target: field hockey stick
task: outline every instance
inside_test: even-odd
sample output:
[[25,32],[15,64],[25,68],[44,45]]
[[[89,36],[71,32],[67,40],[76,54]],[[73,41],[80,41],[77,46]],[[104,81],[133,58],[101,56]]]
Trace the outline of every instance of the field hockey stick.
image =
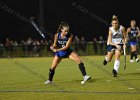
[[31,23],[38,32],[42,37],[43,38],[45,39],[45,35],[43,33],[39,28],[38,26],[34,21],[35,18],[34,17],[30,17],[30,21]]
[[124,71],[126,68],[126,52],[125,48],[123,48],[124,58]]

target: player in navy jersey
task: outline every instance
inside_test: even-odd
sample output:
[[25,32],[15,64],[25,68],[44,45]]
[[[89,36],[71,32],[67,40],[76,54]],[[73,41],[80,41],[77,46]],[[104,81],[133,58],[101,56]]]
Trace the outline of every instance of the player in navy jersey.
[[118,77],[117,76],[120,64],[120,57],[124,48],[126,48],[126,44],[127,40],[126,37],[125,28],[121,25],[119,25],[119,22],[117,16],[113,15],[112,22],[111,24],[113,25],[110,27],[109,28],[109,33],[107,43],[107,54],[103,62],[104,66],[105,64],[106,66],[107,62],[110,62],[114,54],[115,58],[114,67],[112,71],[114,77]]
[[86,81],[90,79],[91,77],[87,75],[84,65],[82,61],[79,56],[78,56],[76,52],[75,53],[71,47],[72,39],[73,39],[73,35],[69,33],[69,26],[66,22],[62,22],[59,26],[56,34],[55,34],[53,46],[51,47],[50,47],[53,51],[55,54],[52,64],[51,68],[49,70],[49,79],[44,83],[47,84],[51,84],[53,79],[54,73],[55,75],[55,70],[57,66],[61,61],[64,58],[68,58],[76,62],[79,66],[79,68],[83,76],[84,81]]
[[138,27],[136,25],[136,21],[135,20],[131,20],[130,25],[131,25],[127,30],[127,34],[130,45],[131,49],[131,53],[130,62],[134,62],[133,57],[135,57],[136,62],[139,62],[139,58],[137,56],[137,37],[139,37],[140,36],[140,32]]

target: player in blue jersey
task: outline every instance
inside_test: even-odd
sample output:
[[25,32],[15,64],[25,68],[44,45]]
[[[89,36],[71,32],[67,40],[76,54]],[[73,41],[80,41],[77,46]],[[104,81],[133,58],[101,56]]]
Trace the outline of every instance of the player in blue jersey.
[[109,28],[109,33],[107,43],[107,54],[103,62],[104,66],[105,64],[106,66],[107,62],[110,62],[114,54],[115,58],[114,67],[112,71],[114,77],[117,77],[118,69],[119,71],[120,61],[120,57],[122,53],[123,49],[124,48],[126,47],[126,43],[127,41],[126,37],[125,28],[121,25],[119,25],[119,22],[117,16],[114,15],[112,19],[112,23],[111,21],[112,26],[110,27]]
[[140,32],[138,27],[136,25],[136,21],[135,20],[131,20],[130,25],[132,25],[128,28],[127,29],[127,34],[131,49],[131,53],[130,62],[134,62],[133,57],[135,57],[136,62],[139,62],[139,58],[137,56],[137,37],[139,37],[140,36]]
[[55,70],[57,66],[61,61],[64,58],[68,58],[76,62],[79,66],[79,68],[83,76],[84,81],[86,81],[90,79],[91,77],[87,75],[84,64],[83,63],[79,56],[78,56],[76,52],[75,53],[71,47],[72,39],[73,39],[73,35],[69,33],[69,26],[66,22],[62,22],[59,26],[56,34],[55,34],[53,46],[51,48],[55,54],[52,64],[51,68],[49,70],[49,79],[44,83],[47,84],[51,84],[53,79],[54,73],[55,75]]

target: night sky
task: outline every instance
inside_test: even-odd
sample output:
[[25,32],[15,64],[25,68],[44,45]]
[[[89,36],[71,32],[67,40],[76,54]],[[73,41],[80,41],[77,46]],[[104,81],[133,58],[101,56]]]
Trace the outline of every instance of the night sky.
[[[54,0],[48,1],[50,0],[44,0],[44,28],[48,30],[53,34],[55,33],[61,21],[64,21],[70,24],[70,32],[80,37],[83,36],[89,41],[93,41],[91,40],[95,37],[103,36],[106,39],[108,32],[108,27],[104,23],[99,21],[95,18],[94,17],[84,13],[72,6],[73,3],[76,3],[78,5],[82,6],[95,15],[103,19],[109,23],[110,23],[113,14],[117,15],[121,24],[127,28],[129,25],[131,19],[136,19],[138,27],[140,27],[140,10],[139,12],[140,7],[138,1],[134,0],[133,1],[113,0]],[[5,41],[3,40],[7,37],[11,37],[9,38],[20,41],[22,38],[25,39],[30,36],[33,38],[41,39],[41,37],[31,25],[12,15],[1,9],[0,10],[0,41]],[[39,23],[39,0],[2,0],[0,1],[1,5],[5,4],[7,6],[17,12],[21,15],[27,17],[25,18],[29,18],[33,15],[36,19],[36,23],[40,24]]]

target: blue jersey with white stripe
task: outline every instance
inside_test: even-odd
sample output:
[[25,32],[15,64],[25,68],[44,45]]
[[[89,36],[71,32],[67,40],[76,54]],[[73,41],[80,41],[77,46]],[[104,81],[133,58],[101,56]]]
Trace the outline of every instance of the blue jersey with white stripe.
[[131,28],[131,30],[128,34],[130,41],[136,42],[137,40],[136,36],[138,35],[138,30],[135,26],[135,28]]
[[[69,38],[70,38],[71,34],[68,33],[64,38],[61,37],[61,33],[58,33],[57,46],[58,48],[62,48],[66,46],[67,43]],[[71,53],[73,51],[71,47],[70,46],[67,50],[63,50],[56,52],[55,53],[56,56],[64,58],[67,58]]]
[[65,47],[67,43],[69,38],[69,37],[72,35],[68,33],[64,38],[61,37],[61,33],[58,33],[58,34],[57,47],[60,48],[61,48]]

